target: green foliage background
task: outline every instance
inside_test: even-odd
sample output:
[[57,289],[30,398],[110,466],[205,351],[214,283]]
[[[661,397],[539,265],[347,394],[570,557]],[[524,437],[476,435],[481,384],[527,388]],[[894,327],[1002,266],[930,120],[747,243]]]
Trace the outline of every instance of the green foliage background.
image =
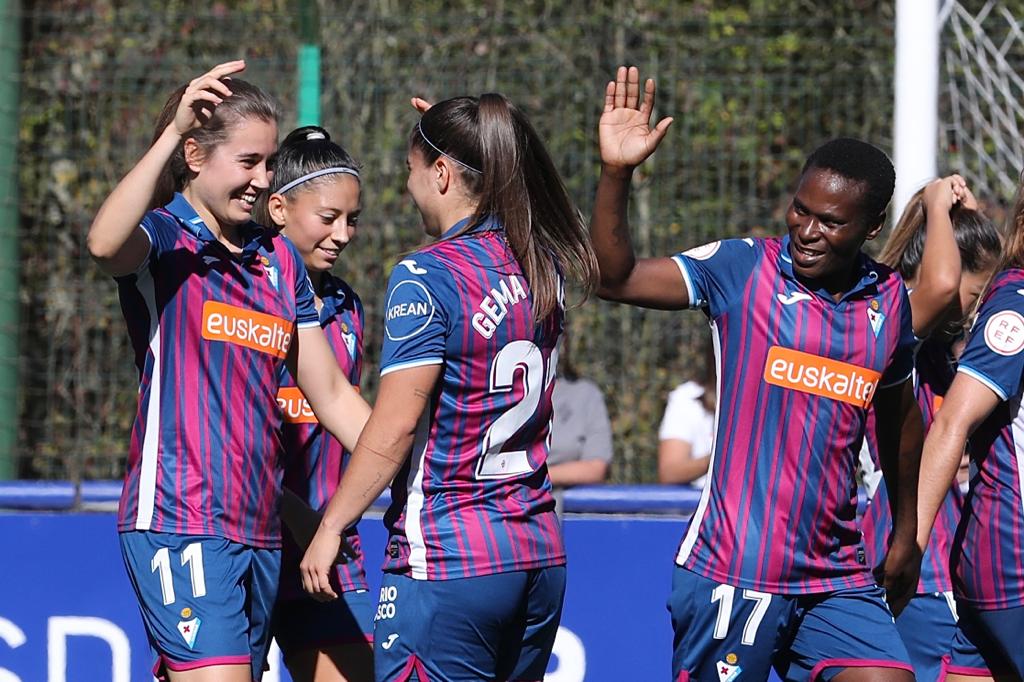
[[[353,0],[346,3],[320,2],[316,26],[323,52],[323,124],[364,164],[365,192],[361,232],[339,267],[367,302],[368,320],[379,320],[385,277],[395,255],[423,241],[416,212],[404,193],[406,135],[417,118],[407,102],[412,94],[439,99],[459,94],[501,90],[528,112],[550,149],[580,207],[588,213],[598,170],[595,137],[604,84],[619,63],[634,63],[659,82],[657,113],[677,119],[662,148],[637,176],[632,208],[635,243],[642,254],[669,254],[720,237],[781,230],[780,218],[804,156],[821,141],[841,134],[860,137],[891,148],[894,3],[880,0],[823,3],[806,0],[717,1],[706,0],[552,1]],[[147,146],[157,111],[172,88],[218,62],[244,56],[250,64],[245,76],[278,96],[287,112],[281,136],[294,124],[297,4],[280,0],[243,0],[211,3],[48,0],[25,8],[21,114],[22,333],[21,474],[45,477],[120,477],[138,387],[113,285],[89,262],[83,236],[101,200]],[[591,300],[571,313],[571,344],[575,363],[606,390],[616,441],[613,479],[620,482],[653,481],[657,426],[668,390],[702,370],[707,327],[701,314],[648,312]],[[365,389],[372,395],[382,325],[370,322]]]

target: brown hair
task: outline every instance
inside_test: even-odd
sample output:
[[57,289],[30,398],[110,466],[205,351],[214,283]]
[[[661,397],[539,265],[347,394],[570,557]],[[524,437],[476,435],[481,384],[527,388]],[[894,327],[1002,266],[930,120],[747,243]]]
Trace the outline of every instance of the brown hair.
[[[878,261],[897,270],[906,279],[911,279],[916,275],[923,256],[927,224],[922,188],[912,196],[883,248]],[[1002,246],[998,230],[990,220],[978,211],[964,208],[958,204],[949,212],[961,260],[962,270],[969,272],[981,272],[998,260]]]
[[1013,209],[1007,222],[1006,242],[1002,258],[996,272],[1011,268],[1024,268],[1024,172],[1015,197]]
[[[175,192],[180,192],[189,184],[193,175],[186,162],[184,152],[185,140],[192,138],[207,155],[227,139],[232,129],[242,120],[256,119],[276,123],[280,117],[277,103],[259,87],[240,79],[222,79],[229,87],[232,94],[214,108],[208,119],[200,126],[183,135],[178,146],[165,166],[158,181],[149,208],[162,206],[169,202]],[[167,100],[157,120],[153,137],[153,144],[172,122],[187,86],[183,85],[175,90]]]
[[419,150],[427,163],[433,163],[442,153],[457,162],[455,168],[468,192],[478,203],[468,225],[450,238],[457,238],[493,217],[503,226],[510,247],[521,267],[532,291],[535,320],[541,321],[558,305],[560,288],[559,271],[582,283],[585,297],[595,290],[598,279],[597,261],[584,223],[541,140],[524,114],[502,95],[490,93],[478,97],[456,97],[431,106],[410,134],[410,147]]

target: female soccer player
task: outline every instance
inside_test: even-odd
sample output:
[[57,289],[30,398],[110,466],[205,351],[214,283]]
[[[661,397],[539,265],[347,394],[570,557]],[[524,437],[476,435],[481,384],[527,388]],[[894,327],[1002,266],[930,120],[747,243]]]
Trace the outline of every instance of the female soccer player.
[[[880,261],[898,270],[908,284],[916,337],[924,340],[915,357],[915,392],[927,429],[953,380],[956,364],[952,344],[960,339],[965,315],[972,309],[998,261],[1001,249],[1000,237],[994,225],[976,210],[977,204],[962,178],[955,175],[932,182],[913,196],[881,254]],[[939,680],[942,661],[957,626],[949,567],[950,551],[963,500],[960,484],[954,480],[948,489],[941,516],[925,552],[917,593],[895,621],[919,680]],[[868,566],[878,566],[886,554],[891,522],[886,491],[868,429],[866,440],[868,447],[862,449],[862,478],[869,500],[862,524]]]
[[278,503],[280,498],[278,372],[286,362],[323,425],[351,448],[368,416],[368,408],[340,371],[320,326],[303,260],[288,240],[251,222],[254,202],[269,186],[267,161],[276,148],[277,110],[272,100],[258,88],[232,76],[245,69],[242,60],[219,65],[173,93],[160,116],[153,145],[104,202],[87,235],[90,252],[106,272],[115,276],[140,375],[139,399],[118,523],[123,554],[157,658],[155,669],[174,680],[239,682],[261,678],[269,642],[269,618],[275,598],[280,565]]
[[998,273],[986,291],[955,376],[925,441],[921,469],[919,545],[926,546],[933,520],[942,505],[965,447],[971,459],[972,475],[950,560],[959,619],[946,664],[947,681],[994,677],[1019,680],[1024,678],[1024,649],[1020,645],[1024,622],[1024,563],[1022,481],[1024,469],[1021,434],[1021,404],[1024,393],[1024,211],[1024,188],[1019,191]]
[[581,219],[543,145],[524,114],[500,94],[449,99],[428,109],[410,133],[408,190],[421,215],[426,232],[439,240],[399,261],[392,273],[386,297],[382,374],[375,410],[301,565],[304,587],[314,595],[335,596],[327,576],[342,534],[392,480],[393,505],[385,517],[390,536],[375,626],[375,667],[377,680],[540,680],[544,674],[559,622],[565,583],[565,558],[546,465],[556,349],[564,320],[562,272],[575,277],[588,289],[595,282],[596,264]]
[[[920,419],[909,383],[914,343],[910,307],[901,278],[861,253],[862,244],[880,233],[896,175],[882,151],[860,140],[840,139],[825,143],[807,158],[786,214],[786,238],[721,240],[668,258],[635,258],[628,234],[627,203],[631,174],[661,143],[672,119],[650,126],[655,83],[648,79],[642,93],[637,69],[622,67],[606,88],[599,134],[602,168],[590,230],[601,267],[601,297],[656,309],[702,308],[712,325],[719,382],[715,441],[703,494],[678,551],[669,606],[674,628],[673,678],[679,680],[767,679],[773,665],[785,680],[910,681],[914,677],[881,588],[859,560],[854,473],[869,405],[876,405],[879,448],[888,473],[894,508],[894,540],[883,567],[892,600],[908,599],[917,583],[916,490]],[[901,443],[901,427],[912,446]]]
[[[359,297],[345,281],[330,273],[340,254],[354,237],[361,210],[361,184],[358,167],[348,152],[332,141],[324,128],[309,126],[290,132],[272,159],[273,178],[266,204],[267,222],[279,226],[302,257],[312,283],[321,326],[341,368],[353,385],[359,385],[362,363],[363,309]],[[316,602],[302,591],[298,568],[301,551],[288,535],[284,538],[281,579],[273,630],[292,678],[298,682],[372,681],[372,640],[374,604],[368,591],[357,531],[353,525],[345,535],[354,555],[349,562],[337,565],[332,578],[343,598],[329,603]],[[291,376],[285,370],[278,398],[284,412],[282,439],[285,451],[284,487],[312,509],[321,511],[338,485],[349,452],[319,424]]]

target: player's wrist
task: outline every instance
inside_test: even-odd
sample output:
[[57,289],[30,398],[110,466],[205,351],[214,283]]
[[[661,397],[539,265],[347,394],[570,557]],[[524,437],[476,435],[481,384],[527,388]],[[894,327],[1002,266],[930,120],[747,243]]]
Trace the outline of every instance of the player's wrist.
[[617,164],[604,161],[603,160],[601,170],[602,175],[613,180],[629,182],[631,179],[636,166],[623,164]]

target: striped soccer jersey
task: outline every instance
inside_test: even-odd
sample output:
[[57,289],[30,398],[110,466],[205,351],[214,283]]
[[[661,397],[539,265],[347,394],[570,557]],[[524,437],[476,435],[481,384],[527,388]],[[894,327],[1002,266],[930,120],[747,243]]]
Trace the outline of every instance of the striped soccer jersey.
[[1021,410],[1024,364],[1024,269],[1010,269],[999,274],[989,288],[958,366],[958,372],[968,375],[988,386],[1002,401],[969,438],[968,449],[972,463],[971,487],[966,498],[951,558],[954,587],[957,598],[982,611],[1024,606],[1024,458],[1024,414]]
[[808,289],[794,274],[788,238],[723,240],[674,256],[682,272],[691,307],[704,309],[710,320],[716,357],[719,394],[715,438],[707,483],[677,554],[677,564],[720,583],[779,594],[819,593],[874,584],[873,578],[861,559],[855,472],[868,408],[877,388],[900,384],[910,376],[914,341],[909,304],[901,278],[862,254],[856,264],[855,283],[837,302],[825,291]]
[[[278,402],[284,414],[282,441],[284,448],[284,486],[294,492],[314,509],[323,511],[337,487],[350,454],[318,421],[287,368],[282,367]],[[323,272],[318,294],[322,304],[319,313],[320,324],[343,372],[353,386],[359,386],[362,368],[362,351],[364,323],[362,302],[346,281]],[[339,588],[348,591],[367,588],[358,530],[354,525],[346,531],[346,539],[357,555],[353,560],[334,566]],[[296,577],[295,581],[288,579],[282,581],[281,598],[292,598],[304,595]]]
[[[861,453],[862,482],[869,499],[862,520],[862,529],[869,567],[878,566],[883,562],[888,549],[892,520],[886,488],[874,444],[874,434],[869,426]],[[950,554],[965,495],[955,480],[940,507],[922,562],[917,594],[952,591],[952,582],[949,566]],[[937,340],[926,340],[921,345],[915,358],[915,394],[922,414],[925,431],[930,427],[955,374],[955,364],[948,345]]]
[[[538,325],[534,323],[531,290],[500,226],[488,221],[462,237],[446,238],[420,250],[398,264],[391,275],[386,298],[382,374],[424,365],[439,364],[442,371],[417,431],[411,455],[392,486],[393,503],[385,518],[391,534],[385,571],[407,574],[414,579],[444,580],[559,565],[566,562],[546,465],[552,409],[551,399],[564,313],[562,304]],[[449,229],[449,236],[465,226],[464,221]]]
[[164,208],[148,212],[141,223],[152,244],[145,262],[134,274],[118,278],[121,303],[140,375],[138,408],[133,427],[126,477],[119,507],[118,527],[120,531],[145,530],[194,535],[212,535],[259,547],[280,546],[278,510],[281,480],[279,428],[282,416],[277,403],[278,375],[297,327],[316,325],[318,320],[305,267],[290,241],[252,223],[244,227],[245,246],[241,257],[235,257],[214,236],[183,196],[179,194]]

